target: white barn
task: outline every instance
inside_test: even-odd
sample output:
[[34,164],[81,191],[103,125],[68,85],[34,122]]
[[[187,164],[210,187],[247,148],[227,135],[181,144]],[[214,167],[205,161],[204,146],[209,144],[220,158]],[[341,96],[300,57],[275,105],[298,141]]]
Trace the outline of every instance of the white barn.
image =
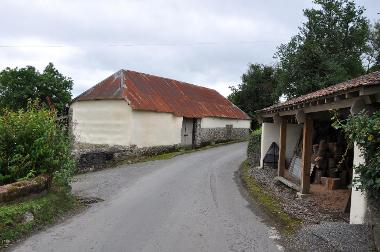
[[143,148],[145,153],[149,154],[150,150],[155,154],[160,150],[164,151],[170,148],[181,146],[197,147],[202,145],[245,138],[249,134],[250,124],[250,117],[215,90],[174,80],[137,72],[128,70],[120,70],[83,93],[74,99],[70,107],[71,128],[77,144],[84,146],[88,149],[95,149],[106,146],[110,147],[121,146],[125,148],[133,146],[135,152]]

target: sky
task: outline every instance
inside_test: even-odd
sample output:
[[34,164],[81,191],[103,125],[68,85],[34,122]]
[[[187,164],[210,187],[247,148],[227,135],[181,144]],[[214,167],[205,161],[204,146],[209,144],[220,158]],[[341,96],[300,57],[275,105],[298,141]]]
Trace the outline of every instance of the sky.
[[[249,63],[275,64],[273,57],[279,44],[288,42],[305,20],[302,9],[313,7],[312,0],[223,0],[157,0],[153,1],[141,0],[67,0],[63,1],[49,0],[0,0],[0,68],[34,66],[41,71],[51,61],[63,75],[73,78],[74,83],[73,92],[74,97],[81,93],[120,69],[128,69],[183,81],[215,89],[225,96],[230,93],[229,86],[239,84],[241,75],[248,69]],[[367,9],[365,14],[372,22],[380,19],[380,0],[356,0],[357,4]]]

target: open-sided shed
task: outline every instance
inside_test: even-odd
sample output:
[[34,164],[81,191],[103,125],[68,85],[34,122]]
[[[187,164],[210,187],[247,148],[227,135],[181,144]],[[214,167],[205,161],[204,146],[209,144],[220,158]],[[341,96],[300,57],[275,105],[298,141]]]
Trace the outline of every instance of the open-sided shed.
[[[275,141],[279,147],[278,164],[278,179],[283,182],[296,188],[300,194],[308,194],[314,185],[325,184],[327,189],[342,188],[348,189],[355,174],[352,167],[364,162],[360,149],[356,144],[353,150],[347,150],[343,134],[331,127],[331,111],[335,109],[342,117],[365,110],[371,112],[380,108],[380,71],[378,71],[319,90],[258,111],[259,118],[262,122],[261,161],[261,166],[265,165],[263,159],[270,145]],[[364,194],[356,190],[352,190],[350,219],[350,223],[364,223],[367,209],[367,202]]]

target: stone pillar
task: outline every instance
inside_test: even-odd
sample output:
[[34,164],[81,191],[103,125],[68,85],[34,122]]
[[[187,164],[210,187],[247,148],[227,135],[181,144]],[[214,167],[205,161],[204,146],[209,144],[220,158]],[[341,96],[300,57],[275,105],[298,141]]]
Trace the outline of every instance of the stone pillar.
[[75,142],[74,127],[75,126],[73,120],[73,109],[70,105],[68,112],[68,134],[70,138],[73,143]]
[[200,147],[202,142],[201,135],[201,118],[194,118],[193,130],[194,134],[194,147],[196,148]]

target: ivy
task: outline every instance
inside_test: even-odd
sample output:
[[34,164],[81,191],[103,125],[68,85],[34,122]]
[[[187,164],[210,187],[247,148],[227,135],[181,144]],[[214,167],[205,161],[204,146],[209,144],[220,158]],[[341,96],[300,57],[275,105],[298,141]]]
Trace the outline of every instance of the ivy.
[[353,183],[362,191],[365,191],[370,199],[380,199],[380,109],[371,115],[367,112],[363,111],[355,115],[351,115],[345,120],[341,120],[337,114],[334,115],[333,120],[334,121],[333,126],[338,129],[343,129],[349,144],[352,147],[356,142],[362,150],[365,160],[365,164],[361,164],[354,167],[355,171],[359,175],[353,179]]

